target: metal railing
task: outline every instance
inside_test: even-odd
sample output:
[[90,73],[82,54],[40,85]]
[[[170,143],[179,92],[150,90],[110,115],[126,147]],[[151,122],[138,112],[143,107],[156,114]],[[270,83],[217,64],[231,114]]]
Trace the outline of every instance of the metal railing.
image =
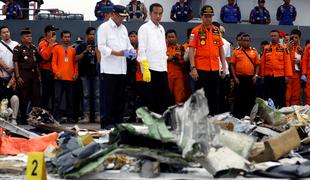
[[[21,8],[22,11],[28,11],[29,20],[84,20],[84,15],[82,14],[78,14],[66,13],[63,11],[56,8],[43,9],[31,8]],[[1,12],[0,15],[1,19],[5,19],[6,15]],[[42,12],[43,10],[43,14]],[[23,19],[25,19],[24,17]]]

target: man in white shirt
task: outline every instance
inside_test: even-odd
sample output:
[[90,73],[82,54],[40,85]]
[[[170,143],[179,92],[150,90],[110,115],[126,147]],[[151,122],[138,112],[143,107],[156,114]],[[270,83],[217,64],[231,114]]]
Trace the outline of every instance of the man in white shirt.
[[134,59],[136,55],[134,48],[132,46],[128,37],[128,32],[126,28],[122,23],[128,15],[125,7],[120,5],[114,5],[113,8],[113,12],[111,17],[108,21],[103,23],[98,29],[97,33],[98,43],[98,48],[101,54],[100,69],[104,83],[104,99],[105,115],[103,119],[100,123],[102,128],[108,129],[113,127],[116,124],[123,122],[124,102],[125,101],[124,94],[126,75],[127,71],[126,58],[130,58]]
[[141,65],[141,70],[143,74],[143,81],[148,82],[146,90],[148,95],[146,104],[149,109],[154,112],[161,114],[168,108],[170,99],[170,94],[167,73],[167,59],[166,50],[165,31],[162,25],[159,24],[162,17],[163,11],[163,6],[157,3],[155,3],[150,6],[150,20],[139,28],[138,35],[139,45],[138,56],[138,60]]
[[12,123],[16,124],[16,118],[18,113],[19,107],[19,100],[17,96],[15,95],[16,93],[14,89],[15,89],[15,84],[16,86],[14,75],[12,80],[12,73],[14,72],[13,61],[13,50],[18,44],[18,42],[11,40],[10,32],[8,27],[3,25],[0,29],[1,40],[0,47],[0,74],[1,72],[0,81],[0,102],[3,98],[7,98],[10,102],[11,106],[13,110],[12,119]]

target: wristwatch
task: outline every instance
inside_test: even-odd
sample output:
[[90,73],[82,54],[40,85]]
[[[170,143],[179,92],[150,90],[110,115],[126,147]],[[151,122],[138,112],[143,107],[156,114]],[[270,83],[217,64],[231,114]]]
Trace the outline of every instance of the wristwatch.
[[191,66],[190,69],[191,70],[196,69],[196,67],[195,66]]

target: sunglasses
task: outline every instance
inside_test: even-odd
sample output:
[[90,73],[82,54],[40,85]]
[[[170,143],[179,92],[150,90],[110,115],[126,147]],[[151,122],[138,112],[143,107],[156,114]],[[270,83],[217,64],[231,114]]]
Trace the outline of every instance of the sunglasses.
[[261,1],[258,3],[265,3],[265,1]]

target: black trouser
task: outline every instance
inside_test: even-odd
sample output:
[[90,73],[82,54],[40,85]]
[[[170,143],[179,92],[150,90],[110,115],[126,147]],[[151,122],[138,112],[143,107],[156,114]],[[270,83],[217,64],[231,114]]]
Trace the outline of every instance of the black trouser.
[[230,82],[230,76],[228,75],[223,79],[220,78],[220,111],[218,112],[222,113],[227,112],[230,110],[229,100],[230,90],[231,89]]
[[126,122],[134,122],[136,119],[137,100],[137,92],[136,73],[136,69],[137,65],[135,61],[133,61],[127,60],[127,72],[126,79],[125,98],[125,102],[124,115],[125,117],[129,117],[129,120]]
[[219,71],[209,71],[197,70],[198,72],[199,77],[195,88],[197,90],[201,88],[203,88],[205,92],[205,95],[208,100],[209,109],[210,113],[208,114],[213,115],[219,114],[220,102],[219,100],[220,96],[220,80]]
[[55,80],[54,83],[55,91],[54,110],[54,118],[58,121],[61,116],[61,103],[63,102],[63,98],[62,100],[64,93],[66,96],[65,102],[66,106],[66,116],[69,118],[74,118],[73,115],[73,97],[74,93],[73,84],[75,82],[71,81],[59,80]]
[[83,89],[82,82],[80,77],[78,77],[76,81],[73,81],[73,87],[74,91],[73,98],[73,117],[75,118],[83,116]]
[[264,96],[267,101],[270,97],[273,100],[276,107],[279,108],[285,107],[285,102],[286,98],[285,96],[286,90],[286,86],[285,77],[279,77],[265,76],[264,81]]
[[30,72],[25,71],[21,70],[20,72],[20,76],[23,80],[24,82],[22,87],[19,87],[18,91],[18,95],[20,103],[20,112],[21,118],[19,123],[26,124],[28,116],[27,115],[27,109],[29,101],[31,102],[31,106],[34,107],[39,107],[40,105],[40,82],[36,73],[37,72],[33,72],[34,70]]
[[123,122],[124,105],[125,101],[125,95],[126,75],[122,75],[108,74],[103,73],[102,75],[101,73],[104,83],[103,89],[104,95],[104,105],[105,111],[104,109],[105,114],[103,119],[104,120],[100,122],[101,128],[104,128],[110,125],[118,124]]
[[147,91],[144,90],[147,89],[147,84],[149,84],[143,81],[138,81],[136,82],[137,90],[136,88],[137,92],[137,103],[136,101],[137,108],[147,106],[147,102],[148,96]]
[[169,106],[170,98],[170,92],[167,72],[161,72],[150,70],[151,74],[151,82],[146,84],[146,95],[147,93],[146,101],[147,107],[152,111],[159,114],[163,114],[164,110],[165,112]]
[[[46,109],[47,110],[51,110],[49,111],[53,112],[54,100],[54,77],[53,72],[48,70],[42,69],[40,70],[41,74],[42,86],[42,91],[41,104],[42,108]],[[51,108],[48,108],[49,103],[51,100]]]
[[9,83],[10,78],[0,78],[0,101],[5,98],[9,99],[10,98],[12,93],[11,92],[11,88],[7,88],[7,84]]
[[234,109],[233,113],[236,118],[242,118],[246,115],[250,115],[250,113],[255,103],[255,99],[256,95],[255,85],[253,82],[253,76],[243,76],[239,75],[237,76],[240,82],[240,84],[239,85],[235,84],[234,88],[235,96]]

